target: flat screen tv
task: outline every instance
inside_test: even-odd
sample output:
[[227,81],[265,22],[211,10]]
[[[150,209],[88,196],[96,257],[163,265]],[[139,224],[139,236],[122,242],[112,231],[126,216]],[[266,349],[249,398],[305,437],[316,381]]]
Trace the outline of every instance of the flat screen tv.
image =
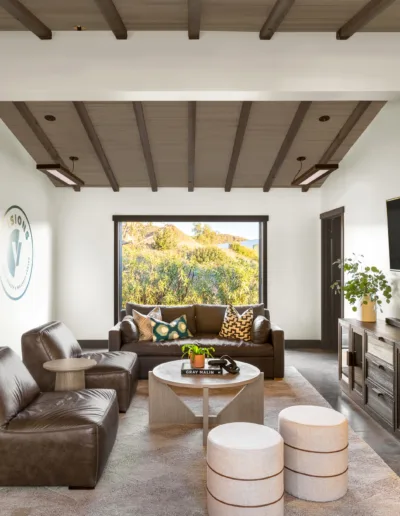
[[396,198],[387,201],[387,214],[388,222],[389,244],[390,265],[390,269],[393,270],[400,271],[400,198]]

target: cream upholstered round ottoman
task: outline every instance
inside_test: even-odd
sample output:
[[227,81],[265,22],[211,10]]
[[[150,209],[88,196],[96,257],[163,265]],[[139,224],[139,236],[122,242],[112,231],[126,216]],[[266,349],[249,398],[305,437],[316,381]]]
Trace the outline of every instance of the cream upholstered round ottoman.
[[279,433],[265,426],[251,423],[228,423],[215,428],[208,434],[207,457],[207,503],[209,516],[283,516],[284,512],[283,457],[283,441]]
[[325,502],[337,500],[346,494],[348,482],[348,424],[346,418],[340,413],[328,408],[312,406],[294,406],[283,410],[279,415],[279,431],[284,440],[285,480],[285,491],[298,498],[310,501]]

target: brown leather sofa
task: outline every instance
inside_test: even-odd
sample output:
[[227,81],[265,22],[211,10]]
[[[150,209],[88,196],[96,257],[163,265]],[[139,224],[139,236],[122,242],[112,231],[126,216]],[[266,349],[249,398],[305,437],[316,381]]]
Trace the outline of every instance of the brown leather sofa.
[[139,366],[136,354],[118,351],[112,352],[103,352],[83,353],[79,344],[67,326],[60,322],[51,322],[24,333],[21,340],[23,361],[40,388],[42,392],[54,391],[55,381],[55,373],[45,370],[42,365],[47,361],[64,358],[84,357],[93,359],[97,362],[96,366],[85,371],[86,387],[90,389],[112,389],[116,391],[120,412],[126,412],[137,386]]
[[282,378],[284,374],[284,355],[285,343],[283,330],[270,323],[268,331],[261,336],[255,327],[256,321],[261,321],[265,318],[270,322],[270,314],[263,304],[253,305],[236,306],[237,310],[242,313],[251,306],[254,312],[254,322],[251,342],[246,342],[242,340],[223,339],[218,336],[223,320],[227,305],[206,305],[202,304],[179,306],[161,306],[162,318],[165,322],[170,322],[182,315],[186,315],[189,328],[194,337],[190,339],[183,339],[164,342],[138,341],[138,332],[129,328],[125,322],[132,313],[132,309],[147,315],[155,306],[127,303],[126,310],[122,310],[120,315],[121,321],[109,331],[109,351],[130,351],[136,353],[139,359],[139,379],[147,379],[148,372],[161,363],[182,358],[181,345],[195,341],[200,341],[201,346],[211,346],[215,348],[215,356],[226,354],[239,361],[243,361],[257,366],[264,374],[266,378]]
[[100,478],[114,444],[118,427],[118,405],[115,390],[88,390],[69,392],[51,392],[41,393],[38,385],[18,356],[8,347],[0,347],[0,486],[69,486],[73,488],[93,488]]

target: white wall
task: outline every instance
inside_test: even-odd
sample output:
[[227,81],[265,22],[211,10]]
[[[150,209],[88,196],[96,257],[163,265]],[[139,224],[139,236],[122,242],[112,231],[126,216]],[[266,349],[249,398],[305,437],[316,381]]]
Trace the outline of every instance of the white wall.
[[113,215],[145,214],[152,215],[239,215],[266,214],[270,216],[268,227],[268,302],[273,321],[283,327],[288,339],[320,339],[320,192],[314,189],[305,195],[298,190],[282,189],[273,190],[268,194],[251,189],[234,189],[229,193],[214,189],[198,189],[191,193],[184,189],[160,189],[158,193],[153,193],[149,190],[129,188],[116,193],[108,189],[84,189],[79,193],[60,188],[55,192],[58,216],[57,231],[57,317],[69,325],[79,339],[106,339],[113,322]]
[[[400,102],[390,102],[383,109],[340,164],[340,170],[334,173],[326,182],[321,190],[322,211],[327,211],[341,206],[345,206],[345,255],[350,257],[352,252],[365,255],[365,261],[382,269],[389,275],[395,288],[395,294],[392,303],[384,307],[384,312],[377,317],[393,316],[400,317],[399,273],[389,273],[389,254],[386,207],[386,200],[400,196]],[[355,316],[350,307],[346,306],[345,316]]]
[[[13,205],[17,205],[23,209],[29,220],[32,232],[34,247],[34,257],[32,275],[28,288],[22,298],[18,300],[10,300],[0,284],[0,346],[9,346],[20,354],[20,344],[21,334],[27,330],[52,319],[53,313],[53,255],[52,204],[50,194],[51,184],[46,177],[36,171],[36,164],[0,119],[0,221],[6,210]],[[1,248],[0,253],[5,253],[7,249]]]
[[187,31],[132,31],[126,41],[116,40],[111,31],[54,31],[52,42],[44,42],[27,31],[10,31],[0,33],[0,47],[8,50],[0,53],[0,70],[7,70],[7,80],[0,81],[0,100],[43,100],[99,100],[332,100],[388,100],[398,97],[400,89],[400,33],[358,33],[346,41],[337,41],[334,33],[276,33],[271,41],[261,41],[255,32],[202,31],[199,41],[188,40]]

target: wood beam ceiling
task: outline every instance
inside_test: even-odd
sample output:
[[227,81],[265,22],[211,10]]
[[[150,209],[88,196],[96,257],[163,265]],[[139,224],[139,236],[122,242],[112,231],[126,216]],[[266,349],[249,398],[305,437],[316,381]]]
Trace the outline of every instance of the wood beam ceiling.
[[201,0],[188,0],[188,36],[190,40],[194,40],[199,39],[200,35],[201,13]]
[[338,30],[336,36],[338,40],[347,40],[382,12],[392,5],[397,0],[371,0],[359,11],[346,23]]
[[[56,163],[62,165],[65,169],[69,170],[69,167],[65,163],[42,128],[37,120],[30,110],[25,102],[13,102],[13,104],[23,118],[38,140],[47,152],[55,164]],[[56,185],[67,187],[66,184],[52,176],[48,176],[54,185]],[[80,186],[73,186],[74,191],[80,191]]]
[[277,0],[261,30],[259,36],[261,40],[270,40],[273,36],[281,24],[296,0]]
[[148,133],[145,120],[142,102],[135,101],[137,102],[133,102],[133,107],[135,114],[138,129],[142,146],[143,153],[146,164],[149,179],[152,191],[155,192],[158,190],[158,186],[156,177]]
[[119,186],[111,166],[105,153],[95,129],[83,102],[72,102],[80,119],[84,129],[101,164],[103,169],[114,192],[119,192]]
[[126,27],[119,13],[112,0],[95,0],[98,7],[102,13],[110,28],[114,34],[117,39],[122,40],[126,40],[128,35]]
[[312,103],[309,101],[300,102],[300,103],[285,138],[279,151],[262,190],[265,192],[269,192],[278,173],[298,133],[306,115]]
[[233,181],[237,166],[248,122],[252,105],[252,101],[244,101],[242,105],[238,124],[233,148],[230,162],[227,176],[225,186],[225,191],[230,192],[232,187]]
[[195,152],[196,130],[196,113],[197,107],[195,101],[188,102],[188,192],[194,192],[195,172]]
[[24,26],[38,37],[43,40],[48,40],[52,39],[52,31],[43,23],[30,11],[20,2],[17,0],[0,0],[0,6],[9,14],[20,22]]
[[[319,161],[320,164],[329,164],[333,157],[350,133],[354,128],[360,119],[371,105],[371,101],[360,101],[357,105],[336,136],[330,145],[321,157]],[[309,189],[308,185],[302,188],[302,192],[307,192]]]

